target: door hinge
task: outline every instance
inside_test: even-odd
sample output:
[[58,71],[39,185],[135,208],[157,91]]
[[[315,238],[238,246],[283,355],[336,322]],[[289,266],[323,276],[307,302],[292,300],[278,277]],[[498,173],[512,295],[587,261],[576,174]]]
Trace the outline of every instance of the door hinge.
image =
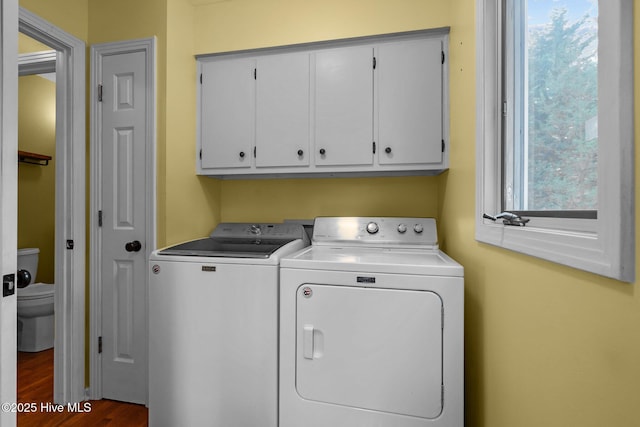
[[99,211],[98,212],[98,226],[101,227],[103,226],[103,211],[101,210]]
[[377,153],[376,152],[376,145],[375,141],[373,141],[372,146],[373,150],[373,154]]
[[444,64],[445,62],[445,54],[443,50],[441,53],[441,63]]
[[203,82],[203,75],[201,72],[200,77],[200,84],[204,83]]
[[507,103],[505,100],[503,103],[502,115],[506,117],[507,115]]
[[202,159],[202,149],[200,149],[199,154],[199,158]]
[[74,240],[73,240],[70,239],[66,241],[66,249],[71,250],[75,249],[74,248]]
[[375,55],[373,58],[373,67],[374,71],[376,69],[377,61]]
[[102,336],[98,337],[98,352],[99,354],[102,353],[103,349],[103,343]]
[[254,80],[257,80],[257,68],[254,68]]
[[103,86],[104,85],[100,84],[98,86],[98,102],[102,102],[103,100]]
[[445,151],[445,142],[443,138],[441,145],[441,150],[443,154]]
[[257,156],[257,149],[254,145],[253,155],[254,153],[254,158],[258,157]]

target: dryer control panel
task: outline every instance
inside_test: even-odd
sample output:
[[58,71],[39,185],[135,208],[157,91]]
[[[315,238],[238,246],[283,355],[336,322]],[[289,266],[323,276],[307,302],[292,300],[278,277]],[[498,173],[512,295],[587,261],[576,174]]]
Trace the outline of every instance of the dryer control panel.
[[313,244],[336,244],[379,247],[399,247],[431,249],[438,249],[437,231],[435,219],[431,218],[368,217],[319,217],[315,219],[313,233]]

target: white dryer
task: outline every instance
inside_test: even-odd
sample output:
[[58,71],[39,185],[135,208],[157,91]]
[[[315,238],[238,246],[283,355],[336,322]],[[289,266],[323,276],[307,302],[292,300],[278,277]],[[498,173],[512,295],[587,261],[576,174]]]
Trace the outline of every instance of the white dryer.
[[207,237],[154,252],[150,258],[149,312],[149,426],[156,427],[193,426],[226,427],[277,427],[278,335],[278,285],[279,263],[282,256],[296,251],[309,244],[309,240],[303,226],[298,224],[260,224],[222,223]]
[[435,220],[423,218],[353,218],[316,218],[311,246],[281,259],[280,290],[280,427],[463,427],[464,399],[463,354],[463,267],[439,250]]

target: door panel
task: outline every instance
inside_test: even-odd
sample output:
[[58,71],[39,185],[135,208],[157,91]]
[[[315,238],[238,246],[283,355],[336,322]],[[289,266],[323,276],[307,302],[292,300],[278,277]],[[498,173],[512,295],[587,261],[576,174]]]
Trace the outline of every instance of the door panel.
[[309,76],[309,53],[294,53],[257,58],[256,134],[256,167],[283,166],[305,166],[309,164]]
[[[146,347],[146,267],[145,250],[147,217],[145,199],[146,177],[146,110],[151,107],[146,104],[146,57],[144,51],[103,56],[102,66],[103,83],[102,122],[102,199],[103,225],[101,231],[102,249],[102,394],[104,398],[140,403],[146,403],[147,376]],[[139,251],[125,249],[127,242],[140,242]]]
[[408,42],[380,45],[377,57],[378,92],[379,143],[378,156],[380,164],[438,163],[442,160],[442,41],[438,40],[420,40]]
[[296,388],[299,395],[305,399],[352,407],[427,418],[436,418],[442,410],[442,300],[433,292],[322,285],[303,285],[297,290],[296,319]]
[[201,164],[203,168],[247,168],[251,166],[251,159],[255,137],[255,82],[254,77],[255,59],[244,59],[204,62],[202,68],[201,101],[202,108],[200,117],[202,154]]
[[371,165],[373,161],[373,46],[363,46],[316,52],[316,62],[315,135],[315,153],[316,165]]
[[[17,124],[18,80],[17,65],[18,1],[13,0],[0,2],[0,31],[2,31],[0,47],[0,93],[2,97],[0,108],[0,275],[7,284],[13,283],[15,291],[15,278],[17,255],[17,160]],[[0,337],[0,402],[17,402],[16,390],[17,320],[17,297],[14,290],[13,295],[3,296],[0,300],[0,329],[2,333]],[[16,412],[4,409],[0,414],[0,425],[16,425]]]

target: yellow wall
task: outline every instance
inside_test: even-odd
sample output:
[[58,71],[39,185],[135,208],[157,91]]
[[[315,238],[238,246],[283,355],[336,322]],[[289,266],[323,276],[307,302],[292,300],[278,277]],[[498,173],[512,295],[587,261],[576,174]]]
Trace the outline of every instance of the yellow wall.
[[194,57],[194,23],[197,13],[189,0],[169,0],[167,18],[167,101],[166,105],[167,123],[167,136],[163,161],[159,175],[160,186],[166,190],[160,193],[160,224],[159,246],[207,235],[220,220],[220,184],[217,180],[195,176],[196,102],[196,63]]
[[18,126],[18,150],[52,156],[48,166],[43,166],[19,163],[18,172],[18,248],[35,247],[40,248],[37,282],[54,283],[54,272],[55,184],[55,83],[36,75],[19,77]]
[[44,19],[74,36],[86,42],[88,39],[88,0],[57,0],[53,1],[41,0],[19,0],[19,5],[24,8]]
[[[474,240],[475,162],[475,0],[457,0],[452,2],[451,61],[451,168],[447,174],[439,177],[442,215],[440,222],[448,253],[465,266],[466,308],[466,411],[468,426],[497,427],[607,426],[626,427],[640,426],[640,297],[635,284],[626,284],[478,243]],[[640,70],[639,1],[634,0],[635,13],[636,101],[640,95]],[[636,141],[638,136],[639,110],[636,110]],[[640,206],[636,206],[636,223],[640,224]],[[640,185],[636,176],[636,198]]]
[[[192,8],[189,0],[137,1],[64,0],[65,4],[77,5],[79,11],[72,20],[60,10],[61,1],[24,0],[20,3],[77,36],[92,43],[158,35],[158,208],[160,245],[207,234],[216,222],[312,217],[316,215],[437,215],[444,249],[465,266],[466,304],[466,426],[491,427],[637,426],[640,415],[640,303],[635,284],[625,284],[477,243],[474,238],[475,160],[475,0],[325,0],[317,3],[304,0],[227,0]],[[450,26],[451,169],[440,177],[264,180],[224,181],[195,177],[195,62],[192,55],[435,27]],[[640,97],[640,61],[636,57],[636,98]],[[634,42],[640,47],[640,30],[636,24]],[[636,23],[639,16],[640,0],[634,0]]]

